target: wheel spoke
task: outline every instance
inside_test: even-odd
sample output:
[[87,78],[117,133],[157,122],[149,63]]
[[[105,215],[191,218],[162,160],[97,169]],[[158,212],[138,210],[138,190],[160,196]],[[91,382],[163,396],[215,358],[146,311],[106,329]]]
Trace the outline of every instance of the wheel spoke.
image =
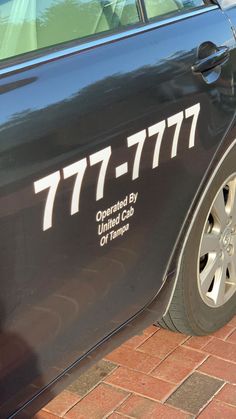
[[218,253],[220,249],[219,242],[219,236],[213,233],[204,233],[202,240],[200,252],[200,257],[205,255],[211,252],[214,252]]
[[209,289],[216,272],[220,266],[220,255],[218,254],[214,256],[216,257],[210,257],[207,264],[203,270],[200,274],[201,289],[204,295],[206,295]]
[[228,267],[229,271],[229,282],[233,284],[236,284],[236,255],[234,255],[230,258]]
[[234,178],[233,180],[229,182],[229,196],[227,204],[227,207],[229,214],[232,218],[232,223],[235,224],[236,224],[236,181]]
[[212,293],[212,297],[216,305],[222,305],[224,304],[225,296],[225,290],[226,278],[227,280],[226,274],[228,266],[228,260],[225,258],[221,269],[219,270],[218,274],[215,279],[214,284],[214,285],[211,295]]
[[223,189],[221,189],[218,194],[215,200],[212,208],[212,212],[215,217],[216,217],[221,226],[226,226],[227,222],[227,217],[225,203],[224,198]]

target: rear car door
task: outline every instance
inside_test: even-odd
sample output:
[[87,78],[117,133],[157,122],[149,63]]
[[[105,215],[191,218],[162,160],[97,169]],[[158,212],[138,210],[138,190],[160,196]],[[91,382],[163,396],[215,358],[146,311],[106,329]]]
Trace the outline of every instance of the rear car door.
[[[27,2],[0,1],[2,39],[0,81],[0,217],[1,339],[0,406],[5,415],[18,409],[81,357],[140,311],[154,298],[163,286],[170,257],[184,221],[209,164],[230,125],[235,113],[234,90],[234,68],[235,42],[229,22],[217,6],[203,1],[146,1],[146,8],[134,2],[111,3],[43,0],[35,3],[36,9],[28,8]],[[202,67],[204,60],[217,51],[221,59],[217,66]],[[25,23],[22,27],[22,18],[27,15]],[[7,28],[6,22],[15,23]]]

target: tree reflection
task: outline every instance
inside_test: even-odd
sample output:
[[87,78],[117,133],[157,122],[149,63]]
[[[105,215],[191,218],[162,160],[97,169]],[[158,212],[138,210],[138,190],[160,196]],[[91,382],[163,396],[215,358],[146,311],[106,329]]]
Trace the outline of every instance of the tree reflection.
[[45,47],[55,45],[73,40],[116,29],[120,27],[134,24],[139,22],[139,18],[135,0],[27,0],[11,0],[0,2],[0,38],[2,42],[0,46],[0,60]]
[[125,0],[110,1],[106,0],[55,0],[50,2],[50,5],[39,11],[39,15],[37,21],[37,25],[38,43],[39,47],[56,44],[78,38],[81,38],[113,29],[126,25],[137,23],[139,20],[137,9],[134,0],[125,1]]

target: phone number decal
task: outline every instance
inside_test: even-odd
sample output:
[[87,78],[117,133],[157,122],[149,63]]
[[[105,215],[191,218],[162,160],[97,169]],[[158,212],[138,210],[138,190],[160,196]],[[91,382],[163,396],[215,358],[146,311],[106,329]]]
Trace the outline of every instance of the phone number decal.
[[[71,216],[79,212],[80,204],[80,196],[86,171],[92,166],[99,165],[100,167],[98,173],[96,189],[96,201],[101,200],[104,196],[104,188],[108,166],[112,155],[112,147],[108,146],[84,158],[69,165],[34,182],[34,189],[35,195],[48,189],[44,210],[42,230],[45,231],[51,228],[53,224],[53,212],[56,195],[58,188],[60,182],[71,177],[75,178],[70,207],[70,212]],[[198,119],[200,112],[200,103],[198,103],[168,118],[132,135],[127,138],[127,148],[134,147],[135,150],[131,177],[133,181],[139,178],[140,174],[140,167],[144,145],[147,139],[155,142],[152,167],[154,169],[159,166],[159,160],[163,137],[166,130],[171,127],[175,127],[172,143],[170,159],[177,156],[178,146],[182,124],[185,119],[192,118],[188,146],[189,149],[195,146],[195,137]],[[128,163],[126,162],[115,168],[115,179],[129,173]],[[96,219],[97,223],[100,220]]]

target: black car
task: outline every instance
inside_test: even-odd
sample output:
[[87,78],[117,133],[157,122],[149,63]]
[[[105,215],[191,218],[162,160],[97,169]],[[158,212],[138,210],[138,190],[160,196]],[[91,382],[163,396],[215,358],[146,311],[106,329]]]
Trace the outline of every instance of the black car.
[[0,0],[0,296],[0,418],[15,417],[32,417],[33,413],[53,397],[79,373],[123,341],[148,325],[157,322],[167,329],[195,335],[209,334],[224,325],[236,312],[236,34],[236,1],[184,0]]

